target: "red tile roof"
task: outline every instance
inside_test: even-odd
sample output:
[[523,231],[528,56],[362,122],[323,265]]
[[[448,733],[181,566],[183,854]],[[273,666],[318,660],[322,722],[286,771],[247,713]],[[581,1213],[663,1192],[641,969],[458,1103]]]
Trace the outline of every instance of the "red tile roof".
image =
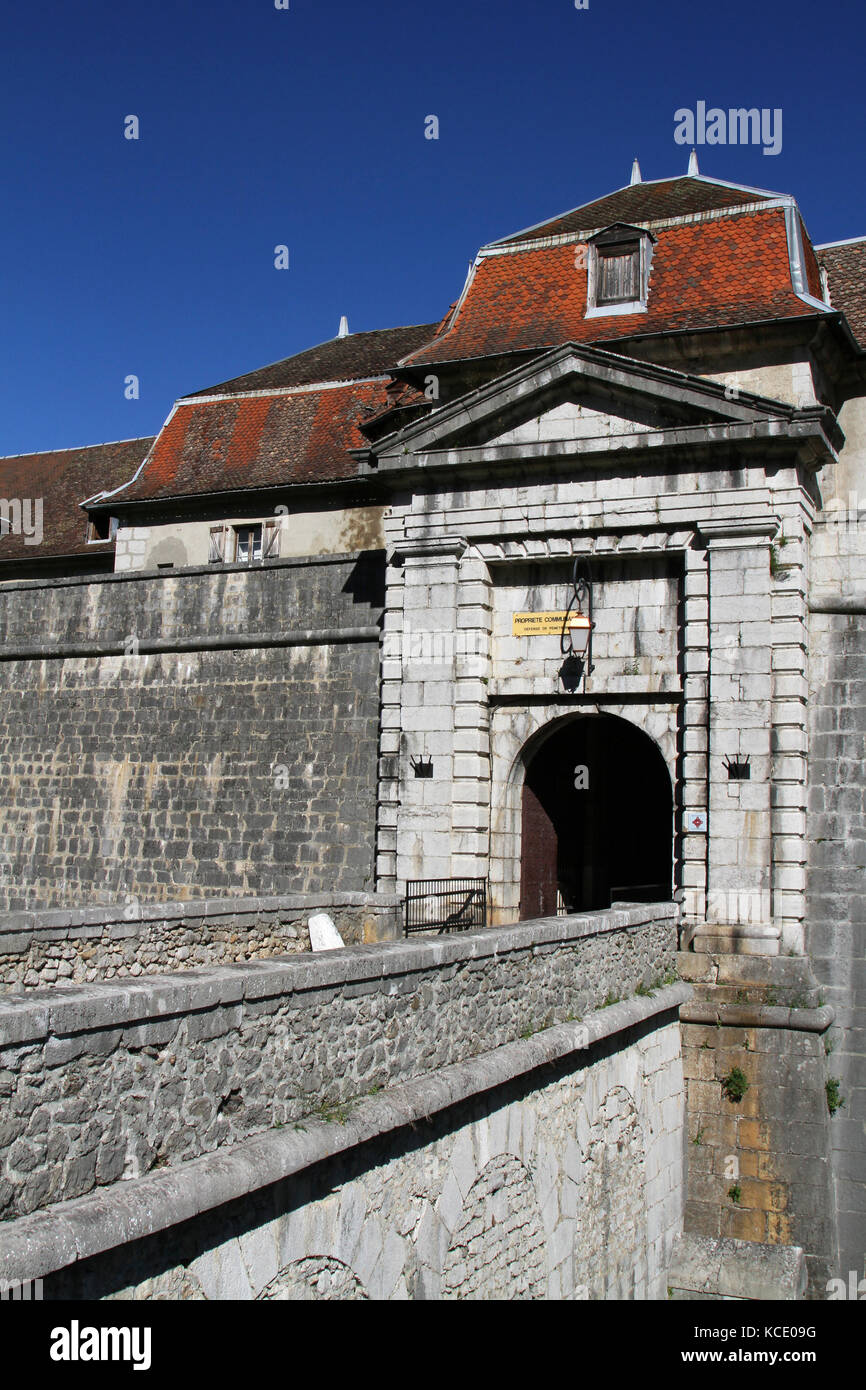
[[0,496],[8,500],[42,499],[42,543],[28,546],[23,535],[12,533],[0,537],[0,561],[21,560],[36,561],[53,557],[113,552],[113,543],[87,544],[88,517],[79,504],[101,491],[113,489],[130,478],[155,440],[150,437],[71,449],[36,453],[0,458]]
[[866,238],[818,248],[818,255],[827,272],[830,296],[833,307],[843,312],[859,344],[866,349]]
[[781,196],[767,191],[717,183],[702,176],[688,176],[630,185],[566,213],[556,216],[537,226],[512,235],[495,244],[511,244],[532,239],[593,230],[619,222],[630,224],[691,215],[739,206]]
[[377,380],[330,388],[315,388],[224,400],[180,401],[161,432],[136,484],[120,494],[117,502],[197,495],[216,492],[274,487],[286,484],[338,481],[355,477],[358,465],[347,450],[366,445],[359,424],[387,408],[392,382]]
[[277,389],[326,382],[346,381],[383,375],[403,356],[417,349],[436,335],[439,325],[434,323],[348,334],[342,338],[336,338],[277,362],[223,383],[189,395],[218,395]]
[[438,340],[404,359],[404,365],[418,365],[550,347],[567,341],[605,342],[630,336],[806,315],[813,312],[796,296],[791,281],[784,211],[780,207],[659,228],[653,252],[647,312],[586,318],[587,270],[576,267],[575,243],[483,255],[453,325]]
[[[354,478],[358,467],[348,451],[401,424],[426,401],[414,388],[385,379],[397,365],[416,366],[543,350],[566,342],[607,343],[632,336],[808,316],[815,312],[792,289],[784,207],[771,205],[776,194],[688,177],[631,186],[484,249],[462,302],[441,323],[348,335],[181,400],[165,425],[139,478],[118,500],[134,501],[317,482],[337,482]],[[537,239],[586,232],[616,222],[652,226],[655,236],[647,313],[586,317],[586,270],[575,265],[575,244],[538,246]],[[805,273],[810,293],[821,298],[817,259],[804,232]],[[350,383],[324,389],[328,380]]]

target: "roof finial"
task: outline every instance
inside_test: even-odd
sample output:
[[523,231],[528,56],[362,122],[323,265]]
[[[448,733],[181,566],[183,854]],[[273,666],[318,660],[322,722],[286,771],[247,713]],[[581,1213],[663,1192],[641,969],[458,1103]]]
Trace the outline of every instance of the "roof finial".
[[347,316],[343,315],[340,320],[338,335],[339,338],[343,338],[349,335],[348,321]]
[[642,182],[642,178],[639,163],[636,157],[633,162],[630,181],[630,186]]
[[687,172],[688,176],[695,176],[699,175],[699,169],[697,157],[695,150],[693,149],[690,154],[688,168]]

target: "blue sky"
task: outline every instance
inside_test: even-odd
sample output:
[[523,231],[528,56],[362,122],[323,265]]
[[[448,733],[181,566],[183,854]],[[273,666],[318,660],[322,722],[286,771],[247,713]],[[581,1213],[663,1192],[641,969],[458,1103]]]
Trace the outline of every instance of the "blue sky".
[[[434,2],[295,0],[279,11],[271,0],[153,0],[140,4],[44,2],[6,7],[0,60],[2,345],[0,361],[0,453],[10,454],[155,433],[177,397],[335,336],[342,313],[353,331],[439,319],[461,290],[468,264],[480,245],[623,185],[637,154],[646,179],[685,173],[688,152],[674,142],[674,111],[697,104],[783,109],[782,153],[765,157],[759,147],[704,147],[701,173],[795,194],[816,242],[866,233],[862,54],[866,29],[862,1],[740,0],[705,7],[690,0],[593,0],[580,12],[571,0],[441,0]],[[138,141],[124,140],[124,118],[133,113],[141,121]],[[124,399],[124,380],[134,373],[140,380],[139,400]],[[289,246],[290,269],[274,269],[274,246]],[[439,116],[439,140],[424,139],[425,116]]]

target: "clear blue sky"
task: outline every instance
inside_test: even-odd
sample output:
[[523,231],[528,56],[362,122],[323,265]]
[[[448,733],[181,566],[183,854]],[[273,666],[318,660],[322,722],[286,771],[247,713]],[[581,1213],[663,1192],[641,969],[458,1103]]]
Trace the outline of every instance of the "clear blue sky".
[[[674,142],[674,110],[697,104],[783,109],[783,148],[777,157],[753,147],[703,147],[700,172],[796,195],[815,241],[866,234],[864,44],[863,0],[735,0],[706,6],[691,0],[594,0],[580,12],[571,0],[366,0],[290,0],[290,10],[277,10],[272,0],[150,0],[140,4],[41,2],[7,5],[3,18],[0,96],[2,139],[0,454],[73,446],[157,432],[175,397],[283,357],[335,335],[342,313],[353,331],[438,319],[462,288],[468,263],[480,245],[623,185],[637,154],[645,179],[685,173],[688,151]],[[424,119],[434,113],[440,120],[440,140],[424,139]],[[289,245],[290,270],[274,269],[274,246]],[[140,400],[124,400],[124,377],[140,377]],[[140,119],[140,140],[124,140],[124,116]]]

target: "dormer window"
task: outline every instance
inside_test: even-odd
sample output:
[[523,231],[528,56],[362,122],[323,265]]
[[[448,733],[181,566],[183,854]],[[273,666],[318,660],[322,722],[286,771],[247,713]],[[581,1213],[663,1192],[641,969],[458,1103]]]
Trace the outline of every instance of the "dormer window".
[[597,306],[626,302],[632,302],[640,299],[640,244],[627,244],[623,246],[611,246],[597,249]]
[[587,317],[592,317],[646,311],[653,238],[651,234],[640,228],[617,224],[592,237],[588,244],[587,270],[588,274],[587,301]]
[[89,519],[87,533],[87,543],[114,540],[117,533],[119,522],[117,517],[97,516]]

